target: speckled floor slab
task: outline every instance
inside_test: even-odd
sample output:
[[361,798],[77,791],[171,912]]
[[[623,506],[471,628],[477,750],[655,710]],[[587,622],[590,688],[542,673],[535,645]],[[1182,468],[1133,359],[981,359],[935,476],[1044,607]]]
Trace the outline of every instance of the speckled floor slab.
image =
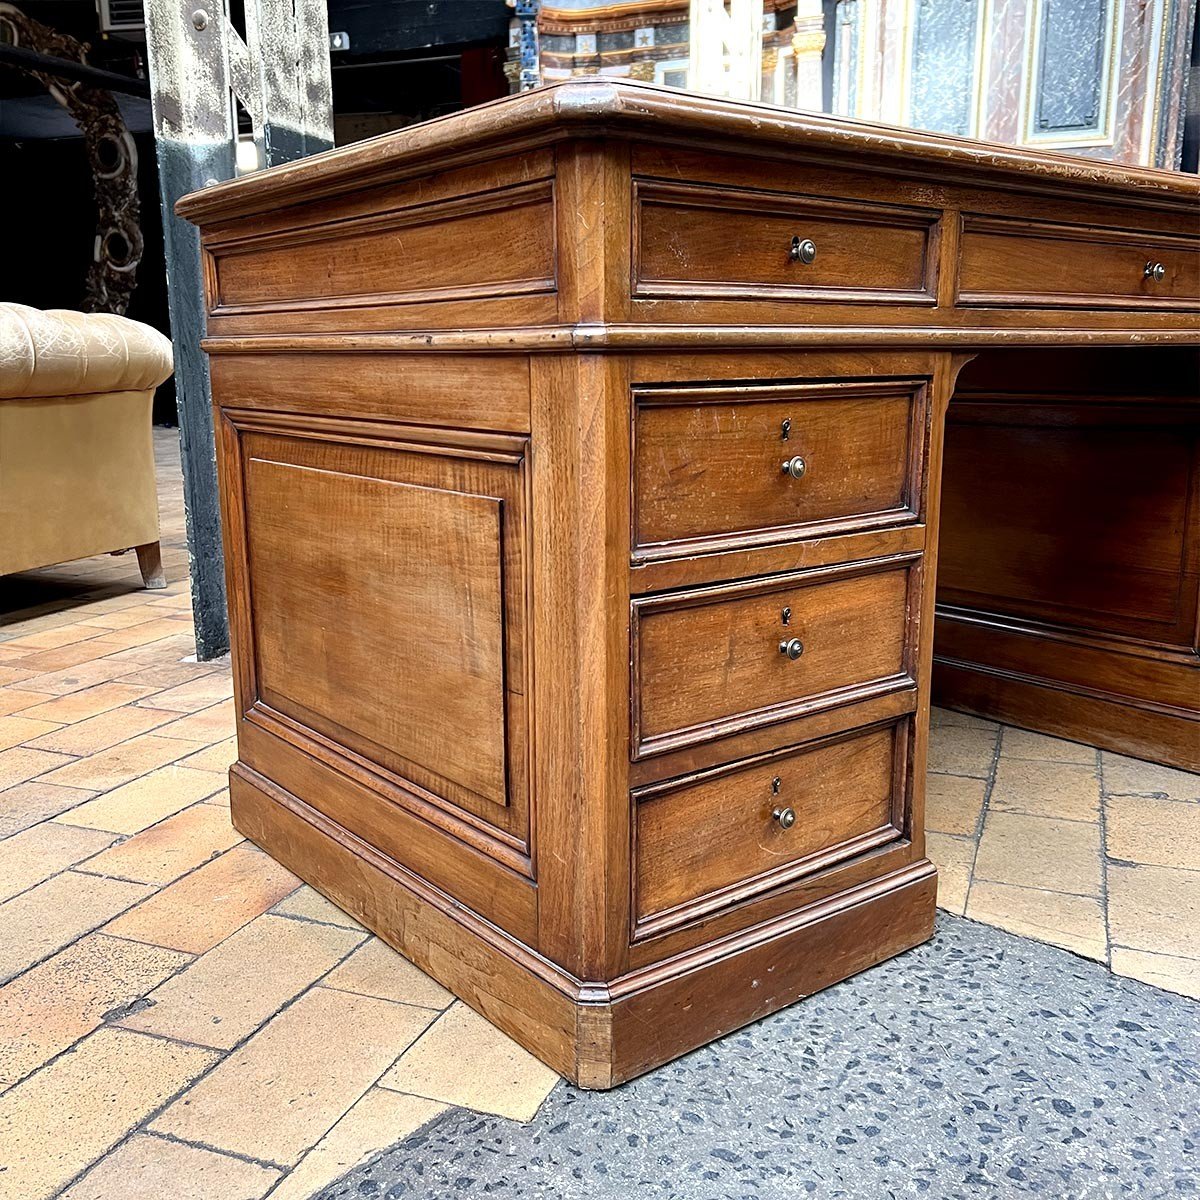
[[745,1200],[934,1198],[1043,1196],[1053,1199],[1200,1197],[1200,1003],[1113,975],[1098,963],[982,925],[942,914],[934,941],[610,1093],[584,1093],[562,1083],[528,1126],[456,1109],[319,1194],[322,1200],[552,1196],[564,1200]]

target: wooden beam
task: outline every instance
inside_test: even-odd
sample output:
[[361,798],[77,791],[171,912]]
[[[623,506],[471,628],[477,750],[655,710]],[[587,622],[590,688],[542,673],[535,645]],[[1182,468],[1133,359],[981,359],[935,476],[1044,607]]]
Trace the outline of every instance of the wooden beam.
[[181,196],[235,175],[237,127],[235,95],[251,117],[260,165],[271,166],[332,147],[332,113],[327,21],[323,0],[245,0],[247,37],[244,42],[228,19],[226,0],[146,0],[145,12],[176,379],[190,571],[198,657],[206,661],[227,651],[229,639],[208,364],[199,346],[205,330],[200,241],[196,228],[175,216],[174,205]]

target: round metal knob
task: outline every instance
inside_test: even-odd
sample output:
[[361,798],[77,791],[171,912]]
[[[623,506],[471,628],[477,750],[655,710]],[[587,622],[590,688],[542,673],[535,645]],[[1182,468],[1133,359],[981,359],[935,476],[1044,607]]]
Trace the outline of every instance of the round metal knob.
[[816,257],[817,249],[815,243],[810,239],[795,236],[792,240],[790,254],[791,259],[807,265],[812,263]]
[[803,653],[804,647],[802,641],[798,638],[793,638],[779,642],[779,649],[780,653],[790,660],[794,661],[800,658]]
[[794,809],[790,807],[774,809],[772,816],[782,829],[786,830],[791,828],[795,824],[796,818],[796,814]]
[[782,472],[794,479],[800,479],[805,474],[806,468],[806,463],[803,457],[799,456],[795,456],[790,459],[782,462]]
[[1152,262],[1148,261],[1145,265],[1144,274],[1144,278],[1157,282],[1161,282],[1165,276],[1165,266],[1160,262]]

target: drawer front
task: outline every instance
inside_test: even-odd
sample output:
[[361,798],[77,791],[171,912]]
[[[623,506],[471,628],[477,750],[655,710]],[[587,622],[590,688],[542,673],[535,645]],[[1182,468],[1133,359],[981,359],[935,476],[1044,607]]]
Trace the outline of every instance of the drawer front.
[[643,561],[814,535],[915,521],[919,508],[925,389],[923,381],[899,380],[737,387],[648,389],[635,395],[634,440],[634,561]]
[[906,721],[886,727],[869,729],[828,742],[726,766],[686,780],[657,785],[635,795],[635,940],[662,932],[902,837]]
[[[471,301],[554,292],[553,185],[549,179],[494,189],[472,197],[455,197],[312,227],[223,242],[210,239],[210,294],[214,316]],[[401,312],[392,319],[405,321]]]
[[964,213],[957,297],[961,305],[980,306],[1156,308],[1189,309],[1200,305],[1200,239],[1077,225],[1055,224]]
[[917,555],[636,599],[633,605],[632,745],[635,759],[717,738],[913,685],[908,648],[908,599]]
[[937,212],[852,201],[790,196],[778,193],[640,180],[635,183],[636,239],[634,269],[635,297],[683,297],[934,304],[935,298]]

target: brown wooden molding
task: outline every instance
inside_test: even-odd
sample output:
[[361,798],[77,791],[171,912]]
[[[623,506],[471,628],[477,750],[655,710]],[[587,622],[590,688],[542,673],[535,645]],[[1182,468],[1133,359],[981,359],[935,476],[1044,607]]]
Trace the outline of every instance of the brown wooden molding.
[[1149,328],[1039,327],[1023,326],[974,327],[892,326],[707,326],[590,324],[526,329],[435,330],[400,333],[366,333],[219,335],[207,337],[201,344],[209,354],[267,354],[301,352],[346,353],[399,353],[417,351],[436,353],[566,353],[577,350],[620,351],[654,347],[702,350],[727,347],[754,349],[856,347],[935,348],[985,348],[991,346],[1057,346],[1200,345],[1200,331],[1183,319]]

